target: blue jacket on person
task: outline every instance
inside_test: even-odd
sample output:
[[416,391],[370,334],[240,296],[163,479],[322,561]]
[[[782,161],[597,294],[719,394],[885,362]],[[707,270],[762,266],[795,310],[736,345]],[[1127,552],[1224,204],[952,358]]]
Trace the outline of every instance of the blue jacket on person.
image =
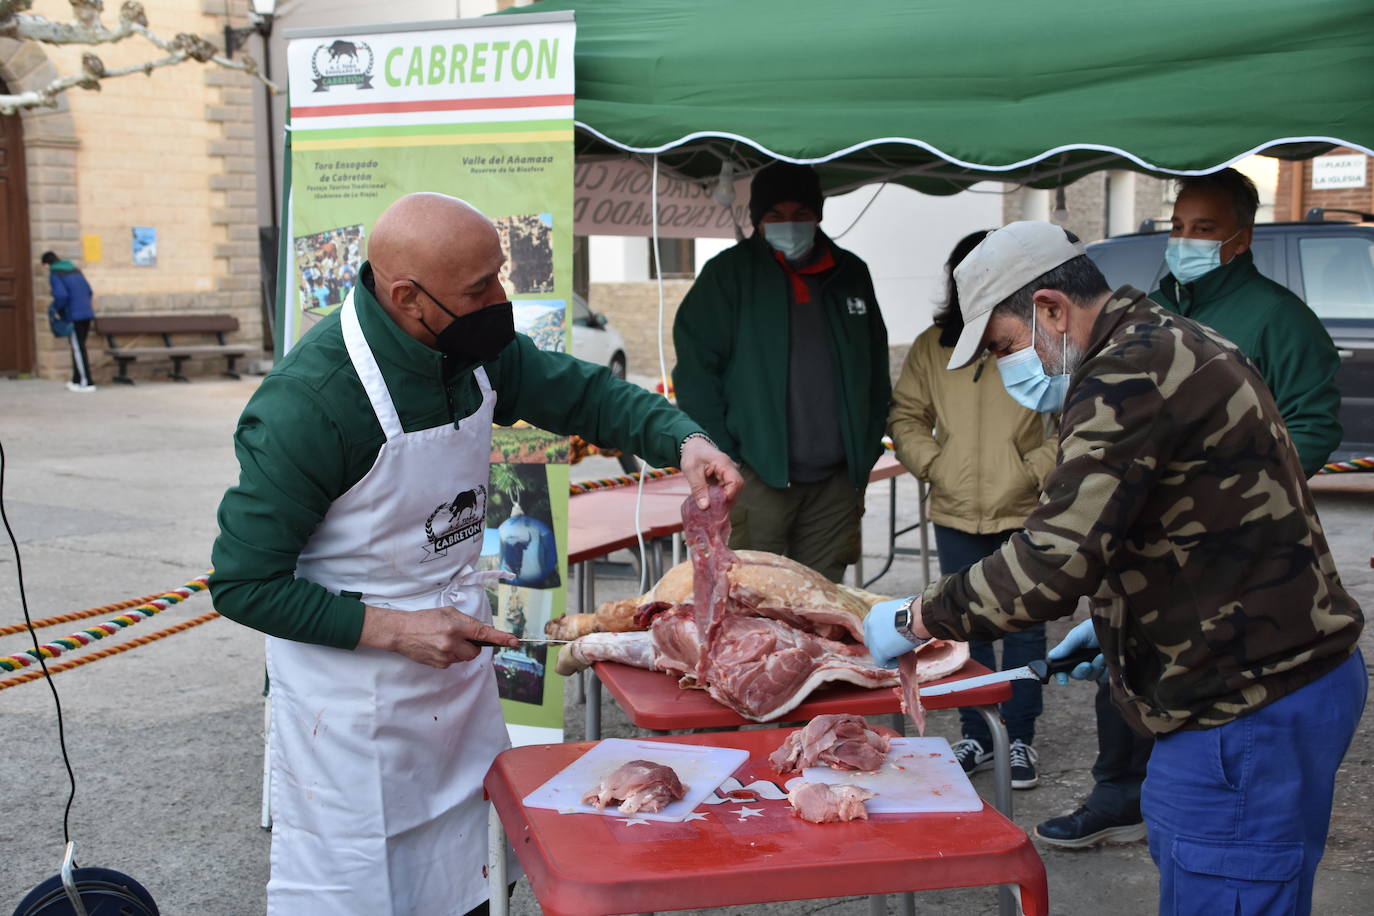
[[66,320],[73,322],[94,319],[92,303],[93,293],[90,285],[79,269],[68,260],[59,260],[49,265],[52,300],[60,316]]

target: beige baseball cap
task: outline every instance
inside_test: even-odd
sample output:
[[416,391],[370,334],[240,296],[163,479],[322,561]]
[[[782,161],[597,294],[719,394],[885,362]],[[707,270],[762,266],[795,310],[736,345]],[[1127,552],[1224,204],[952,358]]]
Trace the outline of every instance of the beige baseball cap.
[[1049,271],[1087,252],[1082,242],[1071,241],[1062,227],[1044,221],[1019,221],[990,232],[953,271],[964,325],[947,368],[952,370],[964,367],[973,361],[982,349],[982,339],[994,308],[1014,292]]

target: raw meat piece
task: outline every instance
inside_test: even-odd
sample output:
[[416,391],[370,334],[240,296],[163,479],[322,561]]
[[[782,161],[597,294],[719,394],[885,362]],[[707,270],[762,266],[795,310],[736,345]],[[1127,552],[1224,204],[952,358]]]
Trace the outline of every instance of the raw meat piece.
[[574,640],[591,633],[603,630],[594,614],[566,614],[552,619],[544,625],[544,634],[551,639],[562,640]]
[[730,531],[729,510],[722,487],[708,486],[708,508],[701,509],[693,496],[684,500],[681,512],[684,525],[684,539],[691,552],[695,617],[700,643],[707,651],[700,655],[697,667],[697,680],[704,684],[709,682],[705,668],[709,652],[726,617],[732,613],[729,572],[736,563],[735,553],[727,546]]
[[619,767],[583,798],[583,803],[593,805],[600,811],[613,801],[620,800],[619,812],[628,815],[641,811],[652,813],[660,811],[668,804],[685,797],[685,789],[672,767],[644,760],[634,760]]
[[901,699],[902,709],[916,728],[918,735],[923,736],[925,725],[925,711],[920,701],[918,685],[921,676],[919,667],[920,661],[916,652],[908,652],[898,658],[898,668],[900,684],[898,694]]
[[776,771],[785,774],[800,772],[807,767],[825,764],[836,770],[874,771],[881,767],[890,745],[890,739],[870,728],[861,716],[847,714],[817,715],[803,728],[791,733],[769,759]]
[[876,797],[876,793],[861,786],[849,785],[829,785],[822,783],[798,782],[788,792],[788,800],[796,816],[811,823],[839,822],[868,818],[865,800]]
[[599,661],[613,661],[632,666],[651,670],[655,668],[656,651],[652,635],[646,632],[604,633],[594,632],[579,638],[559,651],[555,669],[560,675],[569,676]]

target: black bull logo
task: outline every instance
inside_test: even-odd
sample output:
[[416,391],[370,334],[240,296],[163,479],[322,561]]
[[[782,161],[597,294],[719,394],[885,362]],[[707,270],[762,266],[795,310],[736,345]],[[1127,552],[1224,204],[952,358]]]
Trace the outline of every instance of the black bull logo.
[[331,62],[343,57],[352,58],[356,64],[357,59],[357,46],[352,42],[341,40],[335,40],[327,49]]

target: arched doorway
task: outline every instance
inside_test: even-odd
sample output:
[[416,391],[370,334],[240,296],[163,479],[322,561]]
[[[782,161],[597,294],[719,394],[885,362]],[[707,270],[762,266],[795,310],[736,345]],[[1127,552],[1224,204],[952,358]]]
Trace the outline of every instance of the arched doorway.
[[[18,114],[0,116],[0,374],[9,375],[33,371],[34,365],[34,312],[31,286],[33,269],[29,243],[29,229],[22,121]],[[8,91],[4,82],[0,80],[0,93]]]

